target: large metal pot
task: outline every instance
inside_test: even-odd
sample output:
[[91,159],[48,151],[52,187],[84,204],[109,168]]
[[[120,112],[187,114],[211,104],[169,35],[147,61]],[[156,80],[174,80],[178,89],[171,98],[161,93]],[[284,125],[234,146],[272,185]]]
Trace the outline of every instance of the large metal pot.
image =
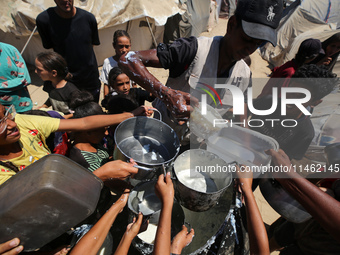
[[264,178],[260,180],[259,186],[263,196],[272,208],[283,217],[289,221],[296,223],[301,223],[311,218],[311,216],[301,205],[301,204],[288,194],[283,188],[275,179],[271,178]]
[[166,167],[170,164],[177,155],[179,151],[180,143],[175,131],[171,127],[159,120],[145,117],[135,117],[126,120],[119,124],[115,131],[115,136],[114,136],[116,147],[114,154],[114,159],[129,160],[134,159],[138,165],[144,166],[144,169],[140,168],[137,175],[135,175],[134,179],[141,180],[153,179],[163,172]]
[[[178,156],[173,165],[173,170],[175,177],[174,183],[175,187],[175,195],[180,204],[192,211],[200,212],[208,210],[216,204],[223,193],[232,182],[232,175],[228,164],[216,155],[208,151],[199,149],[195,149],[193,150],[188,150]],[[215,166],[215,171],[212,170]]]
[[[176,200],[175,200],[173,205],[171,221],[171,239],[175,237],[182,229],[182,225],[185,224],[185,218],[184,213],[182,208]],[[153,242],[147,242],[146,240],[142,240],[143,236],[140,234],[133,239],[132,244],[141,254],[152,254],[154,246]],[[149,219],[149,223],[148,230],[147,229],[146,232],[151,230],[151,223],[153,226],[157,226],[158,224],[159,217],[152,217]],[[130,212],[129,217],[129,222],[132,222],[133,217],[137,217],[136,216],[133,212]],[[154,233],[153,231],[152,234]]]

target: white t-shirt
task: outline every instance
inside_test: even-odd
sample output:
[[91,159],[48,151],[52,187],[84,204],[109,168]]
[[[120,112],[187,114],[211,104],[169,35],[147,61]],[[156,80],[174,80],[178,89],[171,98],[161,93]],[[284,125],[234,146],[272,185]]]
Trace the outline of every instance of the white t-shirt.
[[118,62],[113,59],[113,57],[110,57],[105,59],[103,65],[100,77],[100,79],[104,84],[108,84],[108,78],[110,70],[115,67],[118,67]]

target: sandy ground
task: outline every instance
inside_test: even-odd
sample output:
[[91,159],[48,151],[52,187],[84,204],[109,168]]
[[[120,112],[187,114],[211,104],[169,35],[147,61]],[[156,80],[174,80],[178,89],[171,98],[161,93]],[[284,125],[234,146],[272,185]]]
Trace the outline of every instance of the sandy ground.
[[[47,93],[42,90],[42,82],[38,76],[34,72],[34,66],[29,66],[32,81],[32,85],[29,86],[29,90],[32,98],[33,103],[37,106],[41,105],[45,102],[48,97]],[[253,74],[253,78],[260,78],[267,79],[268,74],[270,74],[270,69],[268,64],[269,63],[262,59],[257,51],[251,55],[251,70]],[[254,192],[256,199],[257,203],[264,221],[266,224],[270,224],[278,218],[279,216],[269,205],[263,197],[258,187]],[[223,19],[219,19],[218,23],[210,32],[206,32],[202,33],[203,36],[207,36],[209,37],[213,36],[224,35],[226,30],[227,24],[227,20]],[[162,83],[166,82],[168,75],[168,71],[163,69],[149,68],[150,72],[158,78]],[[253,87],[254,93],[254,97],[260,93],[262,89],[263,83],[259,84],[255,82],[260,79],[254,79]],[[279,254],[277,253],[271,253],[274,254]]]

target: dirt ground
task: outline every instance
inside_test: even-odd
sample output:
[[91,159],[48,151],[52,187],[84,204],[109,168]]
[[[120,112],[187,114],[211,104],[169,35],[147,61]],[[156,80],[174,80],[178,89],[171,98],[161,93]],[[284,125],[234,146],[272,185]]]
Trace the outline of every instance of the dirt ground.
[[[43,104],[46,100],[48,96],[42,89],[42,82],[38,76],[34,72],[34,66],[29,66],[32,81],[32,85],[29,86],[29,91],[31,95],[33,102],[35,106],[39,106]],[[269,73],[270,75],[270,69],[267,61],[263,60],[257,51],[250,56],[251,60],[251,69],[253,78],[260,78],[267,79]],[[270,224],[276,220],[279,216],[270,206],[263,197],[258,187],[254,192],[256,199],[257,203],[261,213],[263,219],[266,224]],[[222,37],[225,33],[227,25],[227,19],[219,19],[218,23],[210,32],[206,32],[202,33],[202,36],[208,36],[208,37],[221,35]],[[158,78],[162,83],[166,82],[168,75],[168,71],[163,69],[149,68],[150,72]],[[263,82],[260,84],[253,83],[254,97],[260,93],[262,89]],[[271,253],[274,254],[279,254],[277,253]],[[101,70],[101,66],[99,69]],[[253,79],[256,81],[257,79]]]

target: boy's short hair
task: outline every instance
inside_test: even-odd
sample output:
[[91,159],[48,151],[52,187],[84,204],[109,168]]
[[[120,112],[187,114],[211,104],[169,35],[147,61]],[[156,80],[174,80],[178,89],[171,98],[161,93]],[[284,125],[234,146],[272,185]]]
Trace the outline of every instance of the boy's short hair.
[[138,104],[135,102],[127,95],[122,94],[118,94],[118,95],[113,96],[108,100],[107,107],[109,114],[118,114],[126,112],[130,112],[138,108]]
[[326,66],[320,66],[313,64],[306,64],[297,69],[297,70],[292,77],[293,78],[289,81],[298,83],[303,84],[308,88],[309,88],[312,95],[313,100],[318,100],[324,97],[330,93],[334,88],[337,84],[339,80],[338,81],[337,75],[329,71]]

